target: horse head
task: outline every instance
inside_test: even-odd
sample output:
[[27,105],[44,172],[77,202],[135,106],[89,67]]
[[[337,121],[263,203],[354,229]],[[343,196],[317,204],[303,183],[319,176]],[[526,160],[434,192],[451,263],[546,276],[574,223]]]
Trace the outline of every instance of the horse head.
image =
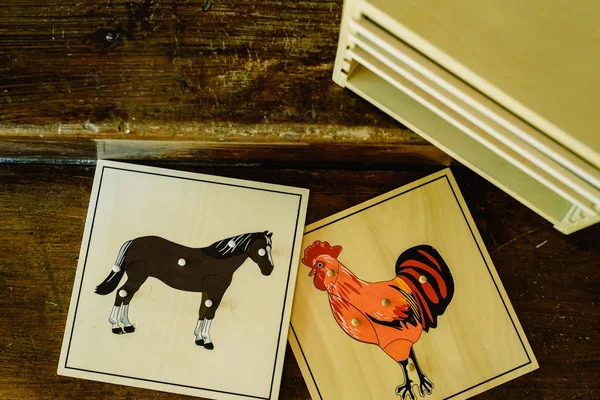
[[258,236],[253,240],[248,249],[247,254],[259,267],[262,274],[266,276],[270,275],[274,267],[271,251],[272,247],[272,232],[265,231],[256,235]]

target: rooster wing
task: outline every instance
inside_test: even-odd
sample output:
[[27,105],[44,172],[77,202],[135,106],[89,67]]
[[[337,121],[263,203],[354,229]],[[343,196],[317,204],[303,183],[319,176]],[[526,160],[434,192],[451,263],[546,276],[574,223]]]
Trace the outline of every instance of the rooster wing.
[[417,326],[420,322],[418,307],[413,297],[404,290],[398,285],[391,284],[388,286],[399,292],[392,301],[391,306],[393,307],[389,311],[384,313],[379,311],[368,313],[367,314],[368,319],[375,324],[389,327],[401,330],[407,329],[407,325]]
[[374,344],[378,344],[379,343],[377,335],[372,324],[364,313],[359,310],[349,302],[334,294],[330,294],[329,297],[330,304],[333,315],[340,327],[349,335],[355,339],[362,342]]

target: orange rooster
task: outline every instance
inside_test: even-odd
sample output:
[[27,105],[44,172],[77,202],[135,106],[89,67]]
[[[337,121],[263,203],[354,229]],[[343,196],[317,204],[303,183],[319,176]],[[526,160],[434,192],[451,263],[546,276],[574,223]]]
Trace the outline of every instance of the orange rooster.
[[418,341],[421,333],[437,326],[437,318],[444,313],[454,294],[454,283],[450,270],[438,252],[432,246],[422,245],[410,248],[400,255],[395,266],[396,277],[389,281],[372,283],[361,280],[339,261],[338,257],[342,250],[341,246],[332,246],[327,242],[316,241],[304,251],[303,263],[313,269],[308,276],[314,276],[314,284],[320,290],[327,291],[332,312],[340,327],[353,338],[359,341],[377,345],[387,354],[401,365],[404,377],[404,383],[396,388],[396,394],[403,400],[416,400],[407,369],[415,369],[419,379],[418,389],[421,397],[432,393],[433,385],[420,368],[412,348],[413,344]]

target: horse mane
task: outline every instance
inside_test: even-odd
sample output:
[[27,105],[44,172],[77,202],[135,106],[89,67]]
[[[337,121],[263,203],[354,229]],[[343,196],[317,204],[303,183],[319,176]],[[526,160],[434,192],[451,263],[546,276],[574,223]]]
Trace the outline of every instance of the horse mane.
[[[220,240],[207,247],[200,249],[206,254],[217,259],[225,259],[246,253],[251,243],[258,238],[265,236],[267,232],[257,232],[253,233],[247,233],[234,236]],[[235,246],[231,248],[230,243],[235,244]]]

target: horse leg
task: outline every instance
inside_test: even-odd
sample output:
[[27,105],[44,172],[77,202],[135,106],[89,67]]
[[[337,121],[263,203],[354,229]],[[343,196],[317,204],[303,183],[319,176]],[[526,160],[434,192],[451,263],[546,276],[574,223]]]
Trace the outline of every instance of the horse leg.
[[115,300],[115,305],[114,305],[108,320],[110,324],[111,322],[112,328],[112,332],[116,334],[119,334],[124,333],[123,332],[117,321],[119,312],[121,306],[121,302],[119,302],[119,299],[118,294]]
[[123,304],[122,306],[122,310],[120,320],[123,324],[124,325],[123,329],[126,333],[130,333],[135,331],[135,329],[129,320],[128,315],[129,304]]
[[214,318],[216,310],[218,307],[226,289],[228,288],[230,281],[221,276],[215,275],[211,275],[205,279],[203,283],[204,289],[202,293],[202,301],[199,312],[199,321],[197,325],[197,329],[200,327],[201,340],[196,334],[196,344],[203,345],[205,349],[211,350],[215,348],[210,338],[210,327]]
[[202,336],[202,331],[205,323],[205,319],[201,319],[199,318],[197,322],[195,330],[194,329],[195,341],[196,345],[201,346],[205,345],[204,344],[204,340]]
[[115,334],[122,334],[123,331],[118,322],[119,313],[124,300],[120,294],[120,290],[116,291],[114,305],[108,320],[112,326],[112,332]]
[[[210,338],[210,326],[215,314],[215,310],[217,306],[213,300],[214,296],[205,291],[202,294],[202,299],[199,314],[200,335],[201,339],[199,341],[197,335],[196,344],[203,345],[206,349],[210,350],[214,350],[214,345]],[[220,297],[219,300],[220,303]]]
[[210,327],[212,323],[212,319],[207,319],[202,330],[202,336],[204,340],[204,348],[209,350],[213,350],[214,349],[214,345],[211,341],[210,336]]
[[124,285],[120,287],[117,293],[117,297],[121,299],[122,304],[121,309],[121,315],[120,320],[123,324],[123,331],[126,333],[131,333],[135,331],[135,327],[131,323],[128,316],[129,304],[132,299],[134,295],[139,289],[144,282],[145,282],[146,278],[140,279],[136,279],[128,278]]
[[202,294],[202,299],[201,304],[199,308],[199,317],[194,332],[196,345],[200,346],[204,346],[205,340],[203,336],[204,328],[207,322],[206,317],[206,308],[204,304],[207,298],[204,291]]

